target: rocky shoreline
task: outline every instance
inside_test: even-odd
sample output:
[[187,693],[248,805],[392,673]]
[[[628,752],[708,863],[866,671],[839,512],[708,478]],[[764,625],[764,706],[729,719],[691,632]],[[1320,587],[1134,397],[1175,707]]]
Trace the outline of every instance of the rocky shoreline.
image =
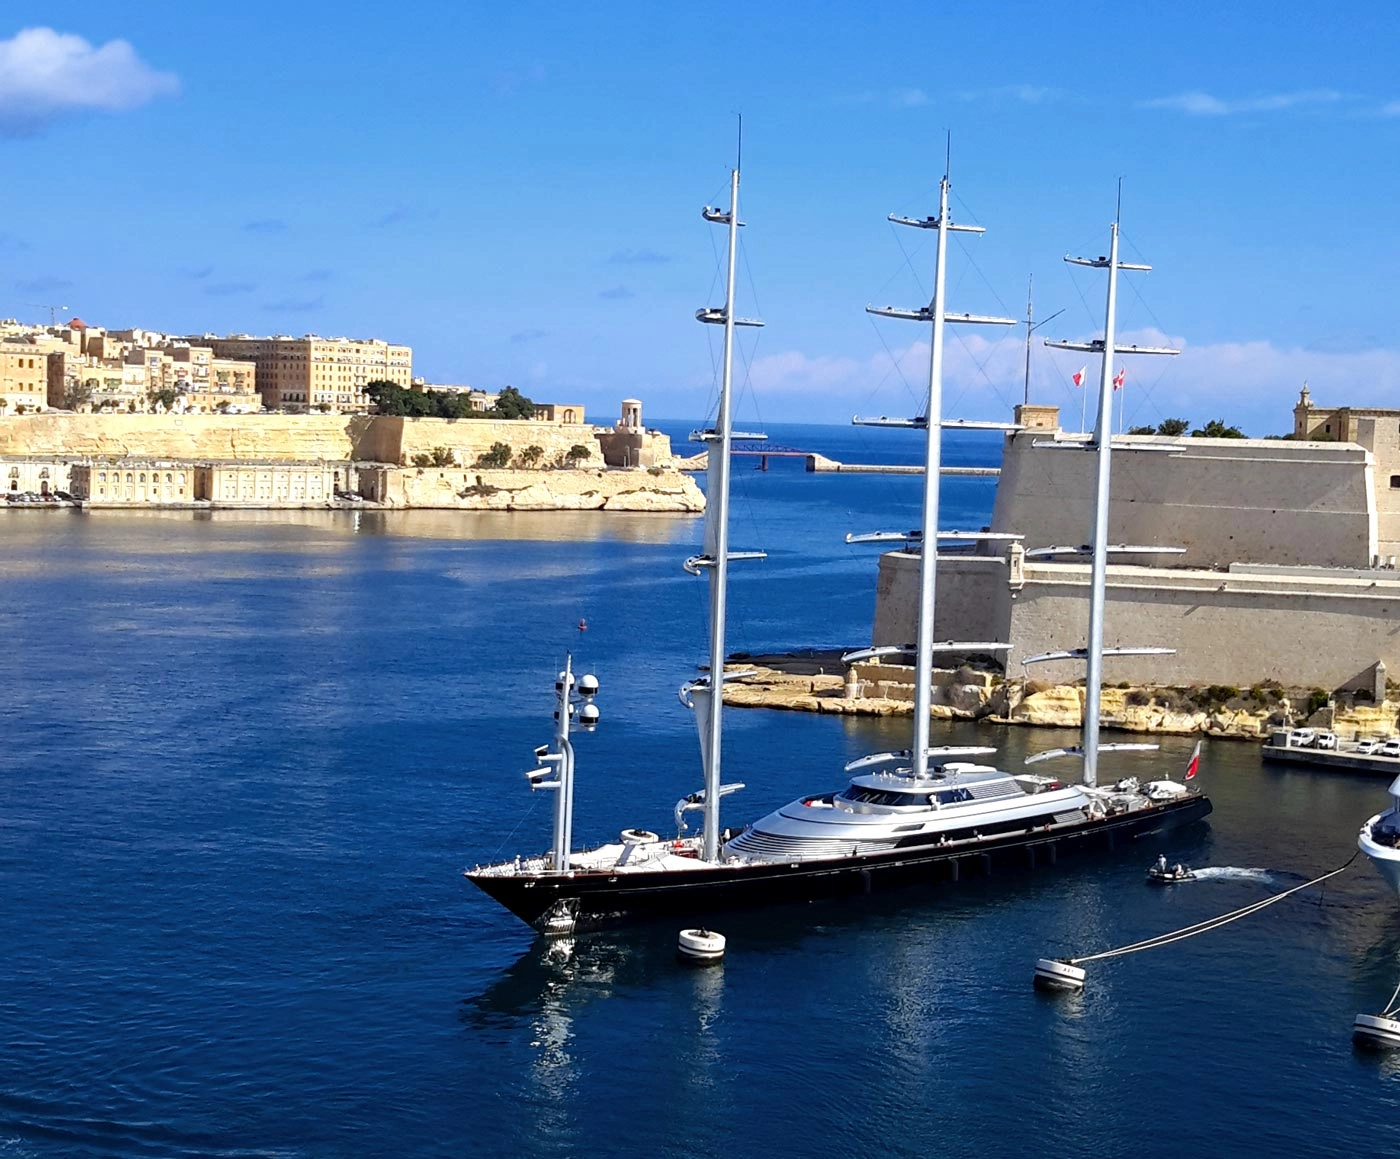
[[[1293,690],[1291,695],[1272,684],[1241,692],[1235,689],[1103,688],[1100,718],[1105,729],[1137,733],[1207,736],[1261,742],[1276,728],[1297,724],[1332,729],[1344,738],[1396,733],[1400,702],[1388,699],[1378,703],[1316,703],[1317,693]],[[724,684],[724,700],[727,705],[846,715],[889,716],[913,714],[912,691],[909,683],[856,677],[843,672],[838,653],[804,655],[800,659],[764,657],[760,663],[729,664],[727,670],[753,672],[748,679]],[[993,725],[1080,729],[1085,691],[1082,685],[1051,685],[1018,679],[1004,680],[996,674],[965,668],[936,673],[932,714],[936,719],[978,721]],[[910,669],[884,668],[886,672],[908,677]],[[871,668],[859,666],[851,671],[869,673]]]

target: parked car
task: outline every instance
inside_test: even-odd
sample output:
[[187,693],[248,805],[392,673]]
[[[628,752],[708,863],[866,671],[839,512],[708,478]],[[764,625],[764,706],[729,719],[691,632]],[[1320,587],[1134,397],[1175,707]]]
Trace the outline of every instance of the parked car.
[[1381,747],[1381,741],[1367,738],[1357,741],[1353,747],[1353,752],[1359,755],[1372,755],[1377,753]]
[[1380,755],[1395,758],[1400,758],[1400,737],[1387,739],[1380,748]]
[[1338,746],[1338,738],[1333,732],[1325,731],[1318,731],[1314,744],[1317,749],[1328,750],[1336,750]]
[[1311,747],[1316,739],[1316,732],[1311,729],[1293,729],[1288,738],[1288,744],[1293,747]]

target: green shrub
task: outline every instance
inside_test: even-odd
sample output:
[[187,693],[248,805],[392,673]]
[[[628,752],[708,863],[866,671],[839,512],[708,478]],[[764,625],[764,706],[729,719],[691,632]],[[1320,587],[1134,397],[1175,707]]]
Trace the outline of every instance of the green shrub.
[[502,442],[495,442],[489,450],[478,455],[474,466],[485,468],[504,468],[510,463],[513,453],[510,445]]

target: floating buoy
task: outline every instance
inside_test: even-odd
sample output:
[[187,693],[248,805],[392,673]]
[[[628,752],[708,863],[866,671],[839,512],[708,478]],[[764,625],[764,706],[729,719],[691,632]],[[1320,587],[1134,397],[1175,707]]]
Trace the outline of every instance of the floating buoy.
[[1037,988],[1047,990],[1080,991],[1084,987],[1086,971],[1081,967],[1060,959],[1042,959],[1037,960],[1034,976],[1034,983]]
[[723,935],[700,928],[680,931],[678,942],[678,957],[683,961],[699,964],[717,963],[722,960],[725,951],[726,941]]
[[1358,1044],[1381,1048],[1400,1048],[1400,1020],[1382,1015],[1357,1014],[1353,1026],[1353,1038]]

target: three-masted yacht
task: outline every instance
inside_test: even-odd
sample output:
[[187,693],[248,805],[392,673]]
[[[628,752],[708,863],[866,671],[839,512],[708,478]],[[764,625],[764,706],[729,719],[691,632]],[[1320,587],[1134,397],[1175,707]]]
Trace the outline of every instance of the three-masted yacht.
[[[759,554],[729,552],[728,528],[733,330],[748,321],[735,316],[735,259],[738,227],[739,172],[732,173],[728,212],[705,209],[705,218],[728,227],[728,278],[724,308],[698,311],[699,320],[723,325],[725,336],[720,400],[714,429],[700,435],[709,445],[707,520],[703,553],[686,561],[687,570],[710,577],[710,675],[682,687],[681,698],[696,713],[705,787],[676,803],[674,838],[643,829],[624,829],[618,841],[580,852],[571,848],[573,769],[570,720],[589,721],[597,682],[566,665],[556,684],[555,743],[535,751],[541,766],[529,775],[533,787],[557,792],[551,851],[466,871],[467,878],[523,920],[545,933],[560,933],[648,917],[696,915],[737,908],[862,893],[903,884],[956,881],[966,874],[1055,864],[1061,855],[1108,847],[1194,821],[1210,811],[1207,799],[1172,782],[1155,782],[1142,791],[1135,780],[1098,788],[1086,710],[1086,779],[1082,786],[1029,772],[1014,774],[972,759],[994,753],[994,748],[933,746],[930,742],[931,664],[939,652],[985,652],[1006,645],[934,643],[941,439],[942,367],[945,323],[1010,324],[1013,320],[947,313],[943,307],[948,233],[981,230],[949,221],[949,179],[942,179],[938,217],[891,221],[936,232],[935,284],[931,304],[912,310],[871,306],[871,312],[928,323],[932,339],[925,415],[913,420],[877,420],[884,425],[926,426],[924,493],[921,546],[918,640],[908,648],[916,668],[913,743],[909,750],[872,754],[849,763],[845,788],[798,798],[739,831],[720,828],[720,802],[742,784],[722,784],[722,682],[743,674],[725,674],[724,625],[727,563]],[[704,814],[699,836],[686,835],[685,814],[694,809]],[[1105,367],[1112,357],[1112,279]],[[1100,422],[1101,454],[1107,455],[1108,423]],[[1097,697],[1092,732],[1097,741]],[[1090,651],[1102,642],[1091,633]],[[1099,502],[1106,513],[1106,487]]]

